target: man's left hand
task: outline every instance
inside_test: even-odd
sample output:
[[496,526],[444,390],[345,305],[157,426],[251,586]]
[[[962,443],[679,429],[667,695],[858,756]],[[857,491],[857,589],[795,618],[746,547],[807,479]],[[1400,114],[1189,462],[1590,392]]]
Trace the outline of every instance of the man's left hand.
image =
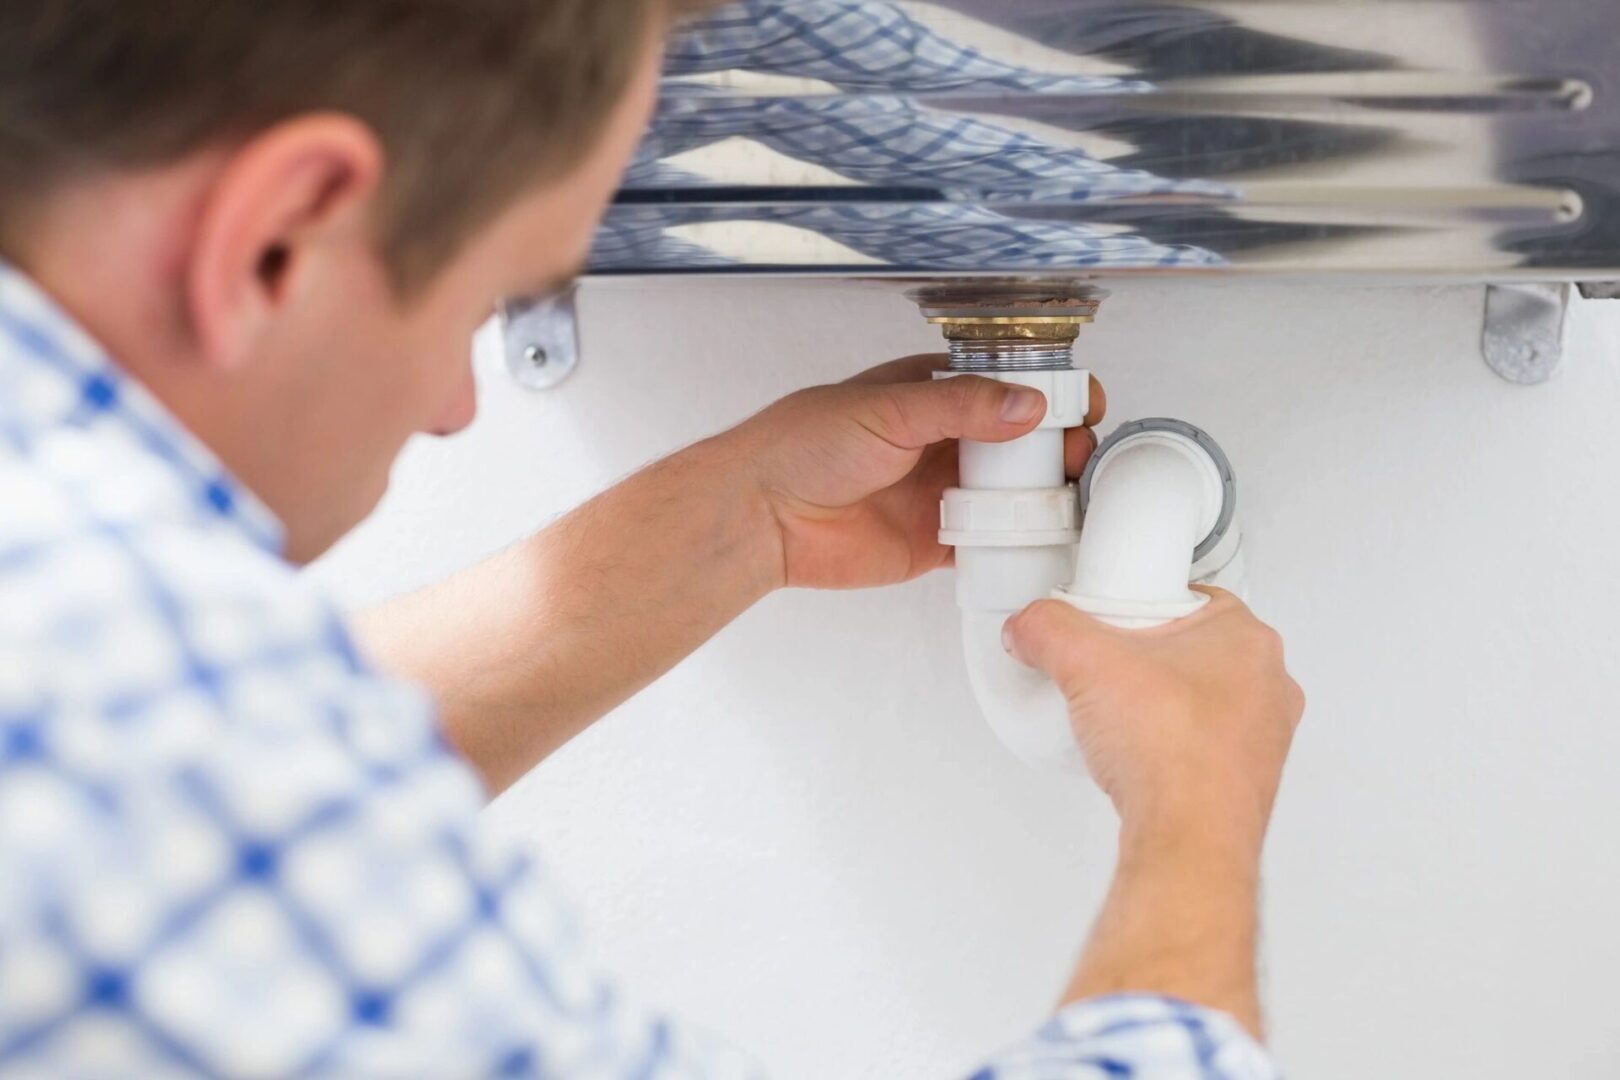
[[[809,389],[787,397],[724,436],[746,462],[780,530],[784,585],[816,588],[859,588],[899,583],[951,563],[953,550],[938,543],[938,506],[944,490],[957,484],[957,438],[1002,443],[1035,429],[1047,407],[1039,392],[968,375],[935,381],[932,374],[945,366],[945,357],[924,354],[878,366],[840,384]],[[1102,419],[1106,398],[1094,379],[1086,427],[1067,432],[1064,455],[1070,477],[1078,476],[1098,444],[1092,427]]]

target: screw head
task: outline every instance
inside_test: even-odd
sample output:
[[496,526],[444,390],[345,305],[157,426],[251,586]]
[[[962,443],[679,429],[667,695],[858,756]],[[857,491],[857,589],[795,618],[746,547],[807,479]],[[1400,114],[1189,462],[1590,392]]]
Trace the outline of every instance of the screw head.
[[519,385],[536,390],[550,389],[567,379],[578,364],[578,341],[572,290],[532,302],[515,302],[504,305],[502,310],[503,356],[508,373]]

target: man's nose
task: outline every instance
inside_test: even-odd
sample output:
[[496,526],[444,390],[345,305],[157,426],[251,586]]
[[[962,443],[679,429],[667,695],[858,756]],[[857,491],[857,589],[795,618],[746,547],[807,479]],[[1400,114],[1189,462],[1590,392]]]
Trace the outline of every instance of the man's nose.
[[470,363],[464,369],[453,397],[427,429],[428,433],[437,436],[453,435],[463,430],[474,421],[477,411],[477,390]]

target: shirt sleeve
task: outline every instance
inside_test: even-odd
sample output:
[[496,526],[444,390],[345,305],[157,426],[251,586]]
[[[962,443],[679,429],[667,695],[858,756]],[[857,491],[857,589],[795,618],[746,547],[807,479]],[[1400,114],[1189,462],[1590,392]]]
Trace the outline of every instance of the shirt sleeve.
[[1279,1080],[1280,1074],[1264,1049],[1229,1016],[1168,997],[1130,994],[1089,999],[1067,1007],[1026,1040],[1003,1052],[973,1076],[971,1080]]

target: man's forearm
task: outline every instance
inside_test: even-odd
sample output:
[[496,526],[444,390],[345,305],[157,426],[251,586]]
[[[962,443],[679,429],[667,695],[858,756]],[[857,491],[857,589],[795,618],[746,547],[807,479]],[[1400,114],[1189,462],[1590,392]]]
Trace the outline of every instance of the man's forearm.
[[1201,824],[1188,826],[1167,823],[1141,827],[1128,825],[1122,829],[1119,868],[1064,1003],[1120,992],[1146,992],[1172,996],[1229,1013],[1258,1038],[1262,1030],[1255,971],[1259,843],[1212,831]]
[[633,476],[514,547],[437,585],[365,613],[356,625],[363,644],[382,667],[425,684],[435,694],[450,738],[479,771],[494,795],[583,729],[659,676],[781,582],[781,542],[768,505],[750,479],[749,464],[724,437],[696,445]]

